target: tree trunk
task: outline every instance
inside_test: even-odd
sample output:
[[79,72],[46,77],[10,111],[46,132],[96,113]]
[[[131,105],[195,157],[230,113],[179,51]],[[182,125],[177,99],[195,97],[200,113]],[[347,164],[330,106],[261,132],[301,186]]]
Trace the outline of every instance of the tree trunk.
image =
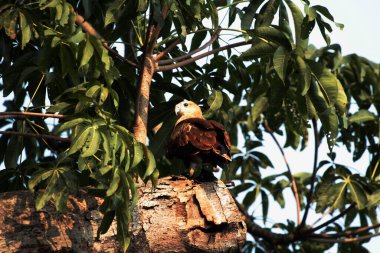
[[[225,186],[221,181],[197,183],[182,177],[168,177],[159,180],[159,185],[153,193],[150,185],[140,188],[140,196],[137,208],[134,211],[134,219],[131,228],[132,241],[128,252],[239,252],[245,240],[246,226],[242,216]],[[36,211],[34,207],[34,196],[29,191],[9,192],[0,194],[0,252],[119,252],[116,236],[116,224],[115,220],[107,233],[103,235],[96,241],[96,235],[102,216],[98,209],[102,201],[98,198],[86,195],[82,192],[78,197],[70,196],[67,205],[67,212],[63,214],[57,212],[52,204],[47,205],[43,211]]]

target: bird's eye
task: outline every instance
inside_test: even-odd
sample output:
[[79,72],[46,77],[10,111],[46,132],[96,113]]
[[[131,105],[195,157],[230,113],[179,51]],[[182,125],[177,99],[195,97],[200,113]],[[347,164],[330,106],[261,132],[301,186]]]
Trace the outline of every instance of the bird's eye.
[[187,107],[188,105],[188,103],[184,103],[184,106]]

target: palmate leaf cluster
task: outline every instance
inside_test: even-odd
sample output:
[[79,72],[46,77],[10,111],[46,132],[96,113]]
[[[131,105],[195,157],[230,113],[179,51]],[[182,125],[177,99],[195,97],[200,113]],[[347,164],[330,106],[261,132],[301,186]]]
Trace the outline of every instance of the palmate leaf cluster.
[[[52,197],[58,209],[62,210],[68,194],[78,191],[79,187],[90,186],[91,192],[105,198],[101,211],[105,214],[99,234],[105,232],[115,216],[118,220],[118,236],[125,250],[129,241],[127,233],[132,208],[137,200],[135,177],[156,181],[159,170],[161,176],[181,173],[181,162],[165,157],[165,144],[176,120],[173,109],[175,104],[184,99],[193,100],[202,106],[206,117],[221,121],[228,130],[233,146],[233,162],[223,173],[222,178],[239,182],[231,191],[234,195],[244,194],[242,204],[246,209],[259,202],[265,222],[274,201],[282,207],[287,203],[283,191],[291,188],[291,179],[288,172],[280,171],[264,177],[261,172],[272,167],[271,155],[259,151],[264,144],[264,132],[269,131],[287,138],[284,146],[303,150],[308,144],[311,121],[318,121],[322,128],[316,130],[318,142],[327,141],[331,159],[318,162],[315,169],[319,171],[312,185],[312,170],[293,175],[297,185],[301,209],[305,212],[309,193],[313,188],[312,207],[319,214],[345,212],[342,223],[333,222],[320,230],[324,233],[343,232],[352,227],[353,221],[359,219],[362,228],[378,222],[376,209],[380,201],[379,174],[379,134],[380,80],[379,65],[357,55],[342,56],[340,45],[330,43],[329,33],[336,27],[341,28],[327,8],[306,1],[275,0],[241,1],[176,0],[164,1],[133,0],[93,1],[40,0],[36,1],[5,1],[0,6],[1,89],[5,98],[14,96],[2,102],[6,112],[21,111],[57,113],[66,117],[53,120],[31,117],[24,120],[0,119],[0,128],[10,131],[57,135],[64,139],[59,141],[15,135],[0,135],[0,160],[6,168],[0,171],[2,191],[21,189],[27,187],[33,190],[44,189],[37,199],[37,207],[42,208]],[[134,140],[130,131],[134,128],[135,100],[139,83],[139,64],[144,56],[149,28],[152,24],[159,25],[161,29],[153,49],[155,56],[178,41],[167,54],[156,62],[158,67],[152,78],[148,124],[149,149]],[[346,147],[352,154],[353,160],[359,160],[367,151],[371,159],[365,173],[334,162],[336,145]],[[312,239],[288,245],[278,245],[277,252],[323,252],[332,247],[333,243],[315,243]],[[265,252],[274,245],[260,238],[246,245],[246,251]],[[282,221],[267,229],[291,234],[297,229],[293,222]],[[76,13],[82,15],[102,37],[89,35],[76,21]],[[317,49],[308,43],[310,32],[319,32],[326,42],[326,47]],[[367,252],[360,241],[354,244],[339,243],[339,252]],[[216,39],[204,49],[212,52],[199,61],[192,60],[193,53],[212,38]],[[113,52],[104,47],[104,41],[113,47]],[[167,4],[167,18],[163,17],[163,10]],[[124,58],[116,57],[117,50]],[[46,107],[46,100],[53,106]],[[358,235],[371,233],[367,230]],[[240,24],[239,29],[230,29]]]

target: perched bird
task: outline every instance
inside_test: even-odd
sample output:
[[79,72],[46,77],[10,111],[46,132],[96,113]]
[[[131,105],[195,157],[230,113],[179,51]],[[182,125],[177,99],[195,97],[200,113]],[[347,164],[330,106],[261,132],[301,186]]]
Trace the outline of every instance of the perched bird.
[[211,172],[219,166],[222,167],[231,161],[230,147],[231,147],[229,136],[223,125],[213,120],[206,120],[203,116],[200,107],[192,101],[184,101],[175,105],[175,114],[180,117],[176,122],[175,126],[168,143],[168,155],[176,157],[183,160],[187,169],[190,177],[198,177],[204,180],[209,180],[214,177]]

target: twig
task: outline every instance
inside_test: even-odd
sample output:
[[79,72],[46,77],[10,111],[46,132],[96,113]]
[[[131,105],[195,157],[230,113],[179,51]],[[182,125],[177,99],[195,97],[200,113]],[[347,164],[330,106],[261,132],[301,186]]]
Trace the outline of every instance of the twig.
[[311,206],[312,199],[314,191],[314,185],[316,177],[317,170],[318,154],[318,149],[320,144],[319,142],[319,138],[317,126],[317,123],[315,119],[312,119],[313,130],[315,142],[314,152],[314,156],[313,169],[310,184],[310,190],[307,199],[307,203],[305,207],[305,210],[302,221],[300,226],[301,228],[305,226],[309,210]]
[[65,117],[65,115],[59,114],[48,114],[44,113],[28,112],[0,112],[0,119],[13,118],[18,118],[22,119],[32,117],[39,117],[56,118],[61,118]]
[[72,10],[73,13],[75,13],[75,21],[77,25],[81,26],[84,31],[89,34],[99,39],[103,46],[105,48],[111,53],[119,59],[124,62],[126,62],[137,69],[140,66],[138,64],[122,56],[115,50],[109,47],[108,43],[106,41],[95,29],[91,24],[84,19],[84,17],[77,13]]
[[63,142],[70,142],[70,139],[68,138],[64,138],[57,136],[42,134],[37,134],[24,132],[8,131],[0,131],[0,135],[14,135],[30,137],[45,139],[50,139]]
[[157,61],[163,57],[176,47],[177,44],[181,42],[180,41],[179,39],[176,39],[173,43],[168,46],[165,50],[161,52],[157,55],[154,57],[156,61]]
[[351,243],[366,240],[380,235],[380,233],[374,233],[376,234],[372,234],[358,237],[348,238],[337,239],[325,238],[321,238],[309,237],[308,240],[316,242],[329,243]]
[[252,43],[252,40],[248,40],[248,41],[245,42],[245,41],[232,44],[217,48],[199,55],[192,58],[186,59],[188,60],[181,61],[176,64],[167,65],[161,66],[158,67],[157,71],[165,71],[170,70],[184,66],[191,63],[208,56],[224,50],[249,44]]
[[218,37],[221,31],[222,30],[217,30],[213,36],[211,37],[209,41],[199,48],[196,49],[186,54],[170,59],[162,60],[158,61],[158,64],[164,64],[162,65],[168,64],[186,59],[195,54],[203,50],[215,42],[215,41]]
[[351,236],[356,235],[362,232],[369,231],[367,230],[378,228],[380,227],[380,223],[375,225],[363,227],[353,230],[347,230],[345,231],[332,234],[315,234],[311,235],[314,236],[324,238],[334,238],[346,236]]
[[291,171],[290,167],[288,163],[284,152],[280,144],[277,139],[273,133],[272,129],[269,126],[266,120],[264,123],[264,127],[266,130],[271,136],[273,140],[274,140],[282,155],[288,171],[289,176],[289,180],[291,181],[292,186],[292,190],[295,197],[297,210],[297,224],[300,225],[301,221],[300,217],[301,213],[300,203],[298,191],[296,183],[292,174]]
[[307,231],[307,232],[311,232],[313,233],[318,230],[325,227],[334,222],[345,215],[346,214],[355,206],[355,204],[351,204],[351,205],[336,216],[327,221],[320,225]]
[[287,234],[283,234],[275,233],[271,231],[268,229],[263,228],[257,224],[253,221],[253,217],[249,215],[243,206],[234,198],[234,200],[240,211],[245,217],[245,222],[247,226],[247,232],[251,234],[252,236],[257,237],[263,238],[265,240],[269,242],[273,245],[284,244],[289,244],[297,240],[299,240],[298,239],[295,234],[291,233]]

